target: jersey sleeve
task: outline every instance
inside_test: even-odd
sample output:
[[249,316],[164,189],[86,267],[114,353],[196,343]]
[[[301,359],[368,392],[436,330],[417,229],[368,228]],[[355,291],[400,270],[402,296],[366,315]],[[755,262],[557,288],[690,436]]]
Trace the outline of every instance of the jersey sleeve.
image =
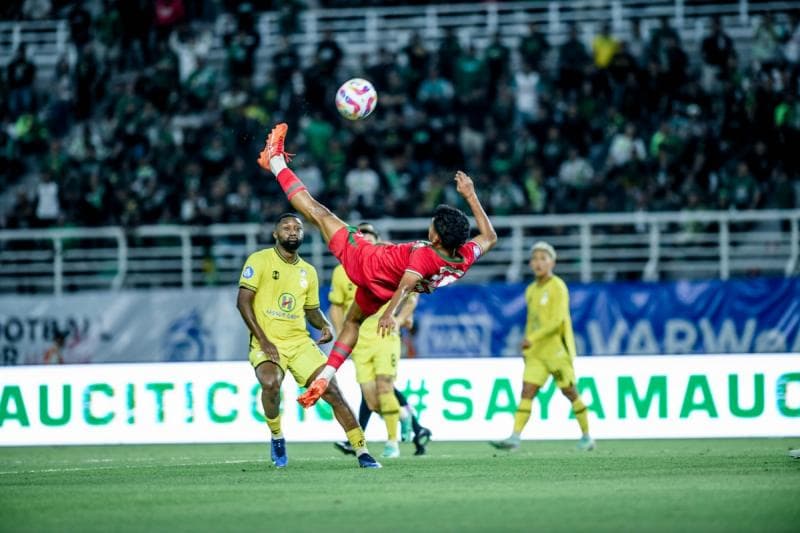
[[412,250],[405,271],[414,273],[422,278],[426,278],[438,271],[438,266],[434,258],[435,252],[428,246],[422,246]]
[[258,289],[265,266],[265,262],[258,253],[252,253],[246,261],[240,276],[239,286],[255,291]]
[[319,290],[319,284],[317,272],[313,266],[309,265],[308,283],[309,281],[308,291],[304,308],[308,310],[318,308],[320,307]]
[[348,281],[344,269],[340,264],[334,270],[332,276],[331,285],[328,296],[330,304],[343,306],[347,298],[347,289]]
[[470,240],[465,243],[459,250],[459,252],[466,261],[470,264],[474,263],[484,253],[481,247],[475,240]]

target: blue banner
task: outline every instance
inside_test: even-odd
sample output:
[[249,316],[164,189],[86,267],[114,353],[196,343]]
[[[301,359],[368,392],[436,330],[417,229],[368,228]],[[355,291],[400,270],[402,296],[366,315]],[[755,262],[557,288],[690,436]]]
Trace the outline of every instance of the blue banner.
[[[781,278],[726,281],[689,281],[650,283],[569,283],[571,312],[579,355],[704,354],[729,353],[788,352],[800,353],[800,278]],[[420,297],[415,319],[417,327],[414,344],[419,357],[467,357],[519,355],[526,314],[524,295],[526,284],[498,284],[480,285],[457,284]]]

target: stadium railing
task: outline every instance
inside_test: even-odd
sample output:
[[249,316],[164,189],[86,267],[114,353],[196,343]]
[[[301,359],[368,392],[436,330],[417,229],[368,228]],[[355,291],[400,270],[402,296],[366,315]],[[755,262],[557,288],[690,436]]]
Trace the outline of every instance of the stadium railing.
[[[324,30],[331,30],[346,54],[345,63],[351,67],[360,64],[360,54],[372,54],[380,47],[397,50],[406,45],[410,34],[417,30],[428,44],[438,42],[446,28],[454,29],[463,42],[473,42],[480,50],[498,30],[506,43],[513,46],[527,31],[529,22],[540,22],[552,44],[559,44],[566,36],[568,24],[573,22],[581,24],[582,37],[588,43],[601,22],[609,21],[618,37],[630,38],[627,22],[633,18],[640,19],[643,33],[657,26],[659,17],[668,16],[689,49],[696,49],[706,30],[706,17],[721,16],[728,32],[740,48],[748,46],[755,24],[754,15],[782,12],[796,7],[796,2],[786,1],[763,2],[748,0],[714,2],[698,0],[622,0],[578,1],[555,0],[547,2],[467,3],[405,7],[399,6],[350,9],[309,9],[300,14],[299,31],[290,37],[304,61],[313,55]],[[57,60],[66,53],[69,43],[69,32],[66,20],[41,21],[0,22],[0,58],[10,58],[16,46],[24,41],[28,46],[30,55],[39,68],[39,82],[51,80]],[[275,52],[281,31],[278,12],[267,12],[260,15],[257,25],[262,44],[257,53],[256,81],[263,81]],[[234,16],[223,13],[214,23],[214,43],[209,56],[212,64],[220,65],[225,59],[222,35],[234,26]],[[739,53],[746,58],[748,49],[740,49]]]
[[[517,281],[527,274],[529,249],[536,240],[547,239],[558,251],[559,273],[569,280],[644,280],[648,281],[691,278],[727,278],[757,274],[787,276],[798,274],[800,250],[800,209],[733,212],[713,211],[493,217],[500,238],[497,248],[480,260],[470,272],[468,280],[473,283],[494,280]],[[56,293],[89,290],[116,290],[124,288],[191,287],[235,284],[247,255],[262,247],[271,246],[271,228],[260,224],[222,224],[199,227],[172,225],[159,226],[45,229],[41,230],[0,230],[0,293]],[[424,237],[430,218],[381,219],[374,222],[385,239],[399,242]],[[319,269],[322,280],[328,280],[336,261],[328,252],[318,232],[309,230],[302,254]]]

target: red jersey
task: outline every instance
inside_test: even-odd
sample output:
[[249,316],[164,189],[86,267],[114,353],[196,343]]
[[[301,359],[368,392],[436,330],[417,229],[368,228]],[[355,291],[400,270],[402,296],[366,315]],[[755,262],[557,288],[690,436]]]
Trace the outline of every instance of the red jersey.
[[414,288],[415,292],[430,293],[435,289],[450,284],[463,276],[482,253],[480,246],[474,241],[468,241],[459,248],[457,257],[445,256],[436,251],[428,241],[419,241],[397,244],[386,244],[372,245],[358,233],[354,233],[351,228],[344,228],[334,236],[329,244],[330,249],[343,265],[348,276],[356,286],[367,289],[379,300],[388,301],[396,290],[403,275],[407,270],[421,277]]

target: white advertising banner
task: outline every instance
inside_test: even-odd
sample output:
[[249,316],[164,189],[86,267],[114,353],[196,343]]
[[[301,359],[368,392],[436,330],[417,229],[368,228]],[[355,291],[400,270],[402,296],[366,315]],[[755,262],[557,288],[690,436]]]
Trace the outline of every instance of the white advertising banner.
[[0,365],[28,365],[46,362],[46,353],[53,348],[57,331],[67,334],[59,356],[66,364],[122,362],[158,362],[240,360],[247,357],[249,334],[236,307],[236,287],[221,289],[163,290],[84,293],[59,296],[13,296],[0,298]]
[[[194,363],[122,364],[6,367],[0,373],[0,445],[208,442],[257,442],[269,439],[260,404],[260,392],[252,370],[245,361]],[[800,436],[800,355],[758,355],[754,356],[594,357],[576,359],[578,387],[589,410],[591,430],[595,438],[647,438]],[[522,360],[517,358],[403,360],[397,382],[437,440],[489,440],[509,435],[521,387]],[[289,375],[283,386],[283,430],[290,441],[340,441],[344,436],[326,403],[303,411],[295,401],[299,390]],[[578,425],[571,415],[569,403],[550,381],[534,401],[532,417],[522,436],[527,439],[569,439],[579,437]],[[352,366],[348,361],[339,373],[339,383],[352,407],[357,411],[360,398]],[[368,440],[385,438],[385,427],[375,416],[367,430]]]

